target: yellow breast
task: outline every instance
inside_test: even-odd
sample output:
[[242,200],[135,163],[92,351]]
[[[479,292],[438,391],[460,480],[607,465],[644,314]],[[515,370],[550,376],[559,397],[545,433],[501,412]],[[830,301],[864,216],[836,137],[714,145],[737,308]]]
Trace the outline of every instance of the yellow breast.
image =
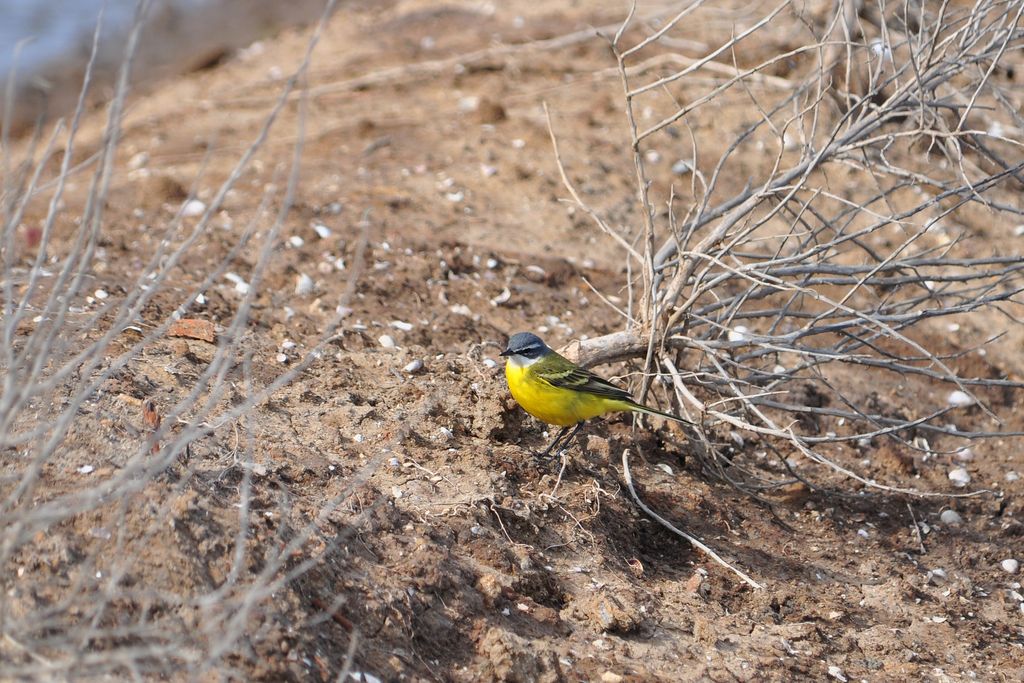
[[552,425],[567,426],[598,416],[610,411],[630,409],[619,402],[594,395],[556,387],[536,377],[529,366],[519,366],[510,361],[506,363],[505,373],[510,392],[522,408],[539,420]]

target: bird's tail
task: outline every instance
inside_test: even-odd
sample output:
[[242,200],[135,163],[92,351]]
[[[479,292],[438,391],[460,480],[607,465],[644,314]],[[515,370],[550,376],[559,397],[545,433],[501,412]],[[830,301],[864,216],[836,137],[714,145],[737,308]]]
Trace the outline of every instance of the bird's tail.
[[674,414],[665,412],[634,402],[630,402],[630,406],[633,411],[645,414],[662,417],[674,421],[693,427],[697,426],[691,421]]

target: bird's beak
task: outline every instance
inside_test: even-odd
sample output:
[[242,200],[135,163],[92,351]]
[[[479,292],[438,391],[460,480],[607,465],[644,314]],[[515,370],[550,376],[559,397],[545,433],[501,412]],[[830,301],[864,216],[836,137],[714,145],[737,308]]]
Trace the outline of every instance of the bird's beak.
[[512,355],[512,351],[508,349],[505,350],[499,353],[499,356],[504,357],[508,357],[506,356]]

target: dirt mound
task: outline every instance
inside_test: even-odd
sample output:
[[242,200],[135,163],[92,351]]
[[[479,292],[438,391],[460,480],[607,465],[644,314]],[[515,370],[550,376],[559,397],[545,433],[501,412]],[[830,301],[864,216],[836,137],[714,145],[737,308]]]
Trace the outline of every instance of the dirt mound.
[[[606,44],[591,29],[622,19],[620,3],[465,3],[440,10],[424,2],[400,2],[383,9],[366,2],[340,11],[325,33],[308,79],[308,100],[295,96],[218,214],[92,372],[109,374],[77,411],[57,457],[42,463],[30,489],[12,494],[24,469],[13,446],[3,458],[3,495],[30,501],[29,536],[5,564],[3,621],[25,625],[0,644],[11,678],[44,665],[57,672],[251,680],[334,680],[345,665],[381,680],[546,681],[1001,678],[1023,668],[1020,581],[1000,564],[1021,554],[1019,439],[983,441],[968,466],[974,482],[999,494],[966,499],[906,499],[867,492],[822,467],[819,480],[841,492],[795,484],[763,504],[716,478],[674,425],[637,429],[624,417],[594,421],[562,463],[534,459],[547,435],[508,398],[497,353],[510,332],[538,330],[552,346],[622,329],[623,270],[620,245],[565,202],[541,103],[548,102],[569,172],[592,203],[621,225],[640,224],[617,71]],[[301,61],[310,33],[297,30],[212,68],[171,81],[130,104],[86,303],[75,313],[69,351],[104,334],[104,304],[139,289],[134,275],[169,239],[182,240],[259,130],[289,71]],[[949,492],[952,455],[928,458],[879,442],[842,451],[871,477]],[[635,509],[624,489],[620,459],[627,448],[638,489],[651,508],[702,539],[767,586],[755,591]],[[129,465],[149,432],[142,406],[153,400],[165,423],[158,449],[189,428],[203,434],[155,476],[143,477]],[[857,397],[885,414],[916,414],[921,401],[943,400],[926,377],[909,376],[901,387],[859,386]],[[233,337],[237,354],[222,363],[216,346],[195,333],[146,339],[196,287],[205,295],[187,317],[212,323],[219,341]],[[987,351],[955,360],[964,376],[1020,376],[1019,332]],[[769,454],[763,440],[716,425],[712,436],[732,444],[737,463],[783,471],[793,452]],[[923,328],[937,353],[955,353],[1006,322],[995,313],[966,320],[955,335],[939,325]],[[260,249],[289,181],[286,162],[300,133],[305,140],[293,205],[263,270]],[[36,411],[40,423],[62,414],[87,378],[67,377]],[[722,107],[715,129],[693,131],[725,143],[751,110],[740,105]],[[232,412],[317,348],[317,356],[290,382],[239,415]],[[102,111],[85,119],[75,159],[86,159],[103,145]],[[984,396],[1006,417],[1005,430],[1020,430],[1019,395],[1007,389]],[[83,492],[81,513],[46,507],[69,492]],[[64,202],[82,202],[90,183],[73,175]],[[194,391],[210,404],[176,416],[172,409]],[[231,320],[255,283],[245,329],[233,330]],[[688,41],[732,29],[722,23],[686,29]],[[203,205],[177,224],[172,219],[189,196]],[[344,318],[328,342],[316,346],[341,304]],[[30,205],[23,225],[36,226],[46,209]],[[66,247],[75,227],[70,217],[56,228]],[[111,359],[147,339],[122,367]],[[963,422],[988,420],[975,405]],[[821,403],[809,386],[800,404]],[[628,377],[632,365],[601,368]],[[25,231],[22,255],[35,255]],[[99,504],[114,489],[129,493]]]

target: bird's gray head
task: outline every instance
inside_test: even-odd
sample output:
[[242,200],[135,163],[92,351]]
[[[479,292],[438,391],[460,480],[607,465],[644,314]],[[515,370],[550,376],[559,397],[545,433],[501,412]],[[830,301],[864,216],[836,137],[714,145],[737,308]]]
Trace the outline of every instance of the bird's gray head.
[[513,335],[509,340],[506,349],[499,355],[507,357],[518,365],[529,365],[551,351],[549,347],[536,335],[526,332],[522,332]]

